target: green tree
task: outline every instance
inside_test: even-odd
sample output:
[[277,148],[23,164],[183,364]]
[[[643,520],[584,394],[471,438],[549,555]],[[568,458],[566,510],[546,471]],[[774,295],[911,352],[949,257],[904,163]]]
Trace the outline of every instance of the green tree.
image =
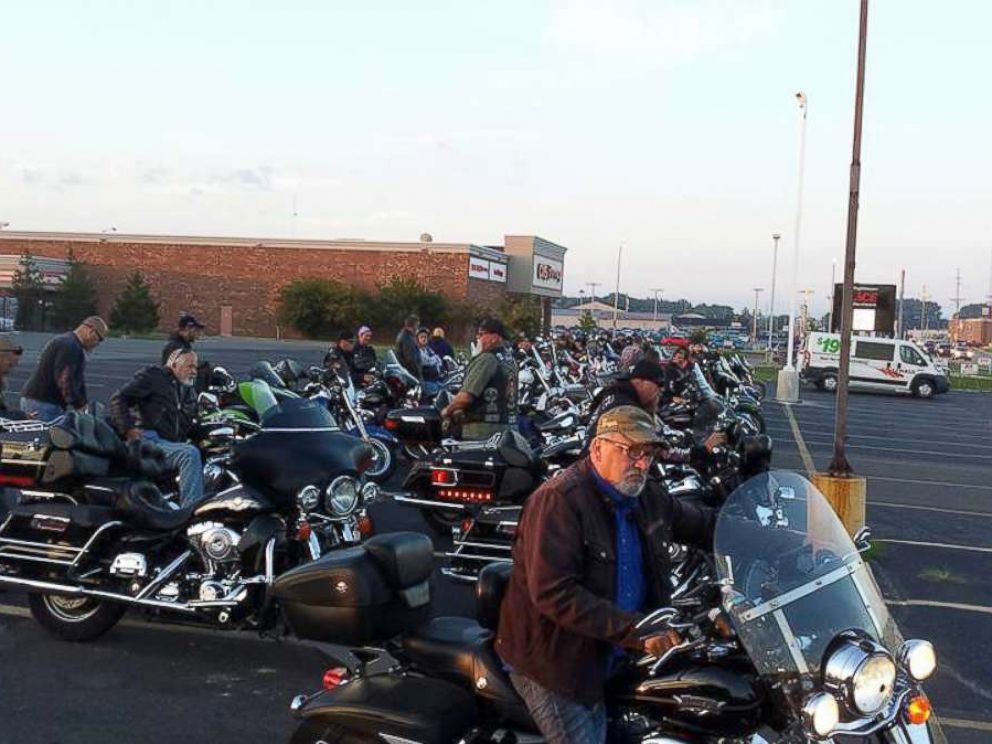
[[45,293],[41,272],[36,266],[33,255],[29,251],[25,251],[21,256],[19,268],[12,277],[12,293],[17,301],[16,327],[21,330],[43,330]]
[[707,330],[700,328],[692,330],[689,336],[689,340],[691,344],[698,344],[696,343],[705,344],[707,341]]
[[85,264],[77,260],[71,248],[67,257],[69,264],[66,276],[54,298],[50,316],[51,326],[58,330],[67,330],[73,328],[83,319],[97,313],[97,289]]
[[148,333],[157,327],[159,320],[158,304],[151,295],[150,288],[143,275],[140,271],[134,271],[128,278],[125,288],[116,299],[111,311],[110,320],[111,328],[122,333]]
[[370,298],[364,293],[340,282],[322,279],[306,279],[295,281],[282,287],[279,293],[278,316],[281,323],[291,326],[308,338],[327,338],[337,331],[347,328],[353,328],[361,322],[362,309],[372,304]]
[[385,331],[398,329],[406,317],[411,314],[417,315],[426,325],[443,324],[447,319],[448,304],[441,294],[424,289],[412,278],[396,278],[381,287],[370,309],[370,320]]
[[589,310],[584,310],[579,318],[578,325],[579,329],[588,334],[594,331],[598,328],[598,323]]
[[522,333],[532,338],[542,333],[543,317],[543,312],[540,298],[529,296],[512,296],[506,298],[502,303],[497,313],[512,334]]

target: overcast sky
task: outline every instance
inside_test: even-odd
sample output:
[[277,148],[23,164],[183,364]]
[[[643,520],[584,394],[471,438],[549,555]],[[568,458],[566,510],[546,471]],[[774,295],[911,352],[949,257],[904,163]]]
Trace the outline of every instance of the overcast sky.
[[[590,280],[612,290],[617,245],[626,244],[622,290],[639,296],[664,286],[665,296],[751,305],[754,287],[770,287],[772,232],[781,231],[778,307],[783,308],[791,278],[798,142],[797,90],[809,95],[807,174],[799,286],[815,288],[814,308],[824,310],[833,257],[842,260],[852,128],[858,0],[659,0],[599,2],[406,2],[44,2],[5,3],[0,61],[0,218],[13,229],[139,232],[413,240],[426,231],[440,241],[501,243],[504,233],[535,233],[566,246],[565,289],[574,294]],[[981,0],[871,0],[858,278],[896,284],[900,267],[907,269],[907,295],[919,295],[923,284],[947,309],[959,266],[965,301],[979,301],[988,291],[992,245],[992,96],[992,4]]]

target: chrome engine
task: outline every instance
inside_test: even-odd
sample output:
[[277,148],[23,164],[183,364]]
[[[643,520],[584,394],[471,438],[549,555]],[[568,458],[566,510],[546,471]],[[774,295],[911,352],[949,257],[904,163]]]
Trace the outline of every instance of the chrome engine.
[[204,522],[190,526],[187,530],[187,536],[191,544],[197,551],[207,566],[213,566],[219,563],[229,563],[239,560],[238,545],[242,536],[239,533],[219,523],[211,522]]

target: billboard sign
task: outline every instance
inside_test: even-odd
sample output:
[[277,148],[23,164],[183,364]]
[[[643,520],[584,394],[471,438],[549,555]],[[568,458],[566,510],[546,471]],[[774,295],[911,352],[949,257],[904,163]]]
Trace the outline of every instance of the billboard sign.
[[469,277],[479,279],[488,280],[490,275],[490,262],[473,256],[469,256]]
[[561,261],[544,257],[545,256],[534,255],[533,260],[533,278],[532,283],[534,287],[553,290],[561,291],[563,286],[563,265]]
[[[854,312],[853,330],[888,335],[894,335],[897,311],[896,285],[878,285],[854,284],[852,297]],[[839,333],[842,319],[843,284],[836,284],[834,290],[832,321],[831,332]]]

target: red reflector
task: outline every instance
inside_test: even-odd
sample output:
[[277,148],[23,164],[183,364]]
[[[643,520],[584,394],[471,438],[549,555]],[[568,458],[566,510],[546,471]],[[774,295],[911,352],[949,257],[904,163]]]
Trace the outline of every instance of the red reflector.
[[479,503],[492,501],[492,491],[483,489],[442,488],[438,492],[438,497],[442,499],[471,503]]
[[474,522],[471,518],[467,518],[462,521],[461,526],[462,536],[464,537],[470,531],[474,524]]
[[310,537],[312,532],[311,526],[308,522],[303,522],[299,525],[298,534],[298,539],[304,542],[308,541]]
[[360,517],[357,521],[357,528],[360,534],[364,539],[374,534],[374,524],[372,519],[368,515]]
[[29,476],[5,475],[0,473],[0,485],[19,487],[27,487],[35,484],[35,479]]
[[323,676],[322,682],[324,689],[333,690],[348,680],[349,676],[348,669],[341,667],[336,667],[327,669]]
[[387,418],[384,422],[384,426],[387,430],[394,431],[400,429],[400,424],[398,420],[392,419]]
[[431,474],[432,484],[438,485],[453,484],[455,481],[455,475],[452,471],[448,470],[432,469]]

